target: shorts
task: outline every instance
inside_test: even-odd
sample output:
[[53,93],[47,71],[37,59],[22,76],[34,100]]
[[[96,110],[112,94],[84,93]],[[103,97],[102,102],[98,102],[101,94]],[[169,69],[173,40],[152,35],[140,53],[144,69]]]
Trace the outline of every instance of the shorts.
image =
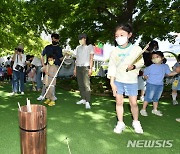
[[124,83],[116,81],[114,82],[117,88],[117,94],[121,94],[121,95],[125,94],[127,96],[137,96],[138,94],[138,84],[136,83]]
[[148,83],[146,85],[146,90],[145,94],[144,101],[151,102],[158,102],[160,98],[163,91],[163,87],[165,86],[161,85],[155,85]]

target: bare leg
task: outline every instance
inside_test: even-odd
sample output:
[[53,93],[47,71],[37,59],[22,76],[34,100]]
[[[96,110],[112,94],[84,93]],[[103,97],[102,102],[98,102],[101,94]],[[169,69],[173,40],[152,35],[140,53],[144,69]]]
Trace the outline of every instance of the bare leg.
[[176,100],[177,94],[177,90],[172,90],[172,96],[173,100]]
[[133,118],[135,121],[138,120],[138,111],[139,113],[137,102],[137,96],[129,96],[130,106],[131,106],[131,110],[133,117]]
[[146,110],[147,104],[148,106],[148,102],[146,101],[144,101],[143,106],[143,110]]
[[156,110],[157,110],[158,106],[158,102],[153,102],[153,109]]
[[144,90],[143,90],[141,90],[141,98],[143,96],[144,98],[145,92]]
[[116,99],[116,109],[118,120],[119,122],[123,122],[123,115],[124,111],[123,104],[123,95],[121,95],[117,94]]

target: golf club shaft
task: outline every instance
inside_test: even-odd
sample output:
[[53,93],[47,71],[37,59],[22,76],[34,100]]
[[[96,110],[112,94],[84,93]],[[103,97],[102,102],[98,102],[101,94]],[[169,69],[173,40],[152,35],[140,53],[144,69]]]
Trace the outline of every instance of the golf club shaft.
[[47,94],[51,86],[59,71],[62,66],[62,64],[63,64],[66,57],[67,56],[65,56],[62,61],[56,73],[50,83],[42,99],[43,100]]

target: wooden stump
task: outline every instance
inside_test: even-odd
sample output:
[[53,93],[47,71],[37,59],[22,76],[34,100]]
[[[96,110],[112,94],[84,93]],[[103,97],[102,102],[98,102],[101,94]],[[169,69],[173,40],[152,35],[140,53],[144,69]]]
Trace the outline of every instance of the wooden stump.
[[46,142],[46,119],[47,111],[45,106],[39,105],[31,105],[32,112],[27,112],[27,106],[22,106],[21,108],[21,112],[19,109],[19,120],[20,134],[21,150],[21,154],[45,154],[47,153]]

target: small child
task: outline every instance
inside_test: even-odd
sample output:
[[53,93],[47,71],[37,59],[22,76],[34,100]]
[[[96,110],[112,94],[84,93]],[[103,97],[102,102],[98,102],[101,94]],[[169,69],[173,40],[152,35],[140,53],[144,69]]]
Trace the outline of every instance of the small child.
[[168,65],[163,63],[164,61],[164,56],[162,52],[161,51],[157,51],[152,53],[152,60],[153,64],[146,68],[144,72],[144,78],[146,78],[147,79],[146,90],[143,106],[142,110],[140,112],[141,115],[144,116],[148,116],[147,111],[146,113],[146,108],[149,102],[153,102],[153,108],[152,113],[158,116],[162,116],[163,115],[158,109],[157,111],[158,106],[158,102],[160,98],[163,91],[163,80],[165,76],[165,75],[172,76],[173,76],[180,72],[177,68],[176,72],[171,72]]
[[126,126],[123,119],[124,107],[123,108],[124,100],[124,95],[128,96],[129,97],[129,101],[133,118],[132,125],[134,129],[135,132],[138,133],[142,134],[143,130],[140,122],[138,119],[138,115],[139,111],[137,103],[138,87],[137,78],[140,68],[144,65],[143,58],[142,60],[138,60],[136,63],[132,64],[132,63],[135,59],[136,61],[137,55],[140,55],[142,51],[141,47],[134,45],[130,43],[130,39],[132,35],[132,26],[129,24],[122,24],[117,27],[116,26],[115,35],[115,40],[117,44],[116,48],[111,52],[111,54],[109,62],[108,72],[107,77],[110,78],[110,84],[113,92],[113,96],[116,97],[116,111],[118,119],[117,125],[115,126],[114,131],[115,133],[119,134],[123,132],[125,130]]
[[34,65],[32,65],[28,74],[28,80],[32,82],[32,90],[35,91],[36,91],[36,85],[35,87],[36,77],[36,69]]
[[[177,95],[177,91],[180,90],[180,76],[178,75],[174,77],[174,80],[172,84],[172,93],[173,105],[177,105],[178,103],[178,101],[176,99]],[[178,67],[180,67],[180,53],[177,58],[177,61],[173,67],[173,71],[174,70]]]
[[56,74],[57,70],[57,66],[54,63],[55,60],[53,56],[48,56],[48,64],[43,67],[42,68],[42,72],[46,73],[45,74],[43,81],[44,86],[43,84],[42,94],[43,93],[42,95],[44,95],[45,90],[47,90],[49,86],[51,86],[48,91],[46,96],[45,97],[47,98],[45,102],[44,103],[49,105],[50,106],[54,106],[55,104],[56,97],[54,96],[55,92],[56,78],[55,76],[55,78],[51,85],[50,84]]
[[12,78],[12,74],[13,72],[11,67],[9,66],[11,65],[7,65],[7,80],[10,80],[11,82]]

